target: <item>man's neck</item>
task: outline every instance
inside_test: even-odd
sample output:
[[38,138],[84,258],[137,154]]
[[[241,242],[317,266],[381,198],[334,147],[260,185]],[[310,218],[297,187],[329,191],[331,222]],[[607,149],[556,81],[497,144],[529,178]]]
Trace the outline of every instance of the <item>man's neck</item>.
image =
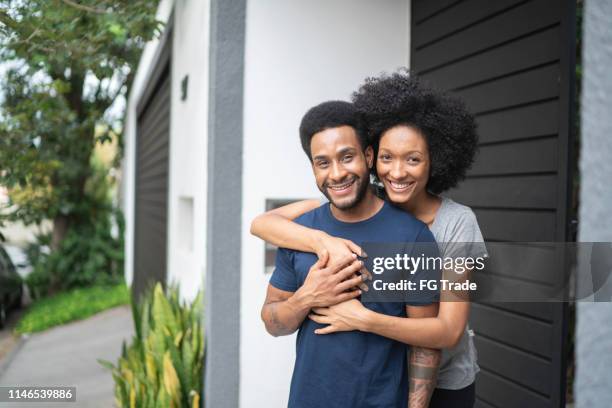
[[329,205],[333,216],[340,221],[347,222],[358,222],[366,220],[373,216],[382,208],[384,201],[377,197],[369,187],[362,200],[352,208],[344,210],[339,209],[332,204]]

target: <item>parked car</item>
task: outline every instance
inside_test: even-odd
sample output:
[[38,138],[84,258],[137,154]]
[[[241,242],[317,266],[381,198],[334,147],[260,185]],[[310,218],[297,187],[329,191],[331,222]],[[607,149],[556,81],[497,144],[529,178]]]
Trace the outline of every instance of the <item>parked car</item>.
[[15,267],[11,259],[8,255],[4,248],[0,244],[0,328],[4,327],[9,311],[20,306],[22,297],[22,279],[17,272]]

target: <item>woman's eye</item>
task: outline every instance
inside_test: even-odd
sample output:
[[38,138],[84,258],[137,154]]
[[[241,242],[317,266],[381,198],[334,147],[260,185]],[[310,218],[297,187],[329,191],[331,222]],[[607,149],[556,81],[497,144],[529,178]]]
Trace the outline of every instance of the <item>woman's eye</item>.
[[383,155],[385,154],[379,156],[380,161],[381,160],[385,160],[384,161],[390,160],[390,156],[388,155]]
[[415,164],[420,163],[420,159],[417,157],[409,157],[408,160],[409,163]]

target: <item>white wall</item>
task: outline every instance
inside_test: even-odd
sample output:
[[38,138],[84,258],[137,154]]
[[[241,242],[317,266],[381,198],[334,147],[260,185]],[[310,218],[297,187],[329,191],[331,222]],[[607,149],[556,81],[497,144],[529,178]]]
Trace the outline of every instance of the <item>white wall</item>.
[[[171,107],[169,161],[168,236],[167,252],[168,260],[168,282],[180,282],[181,296],[191,300],[202,286],[204,280],[206,225],[206,172],[208,112],[209,1],[161,0],[157,18],[167,22],[173,7],[174,11],[171,70]],[[133,273],[134,203],[134,183],[136,124],[136,108],[147,81],[159,43],[153,40],[146,47],[140,62],[128,106],[128,114],[126,124],[125,188],[126,242],[126,280],[131,284]],[[189,75],[187,100],[181,100],[181,80]]]
[[291,198],[316,197],[320,195],[315,185],[308,160],[301,149],[298,136],[299,121],[309,107],[329,99],[348,99],[365,77],[392,70],[409,64],[409,2],[405,0],[372,1],[368,0],[259,0],[248,1],[245,60],[244,145],[241,311],[241,360],[240,399],[242,407],[286,407],[294,358],[295,336],[274,338],[266,333],[259,316],[269,276],[264,275],[264,244],[249,234],[250,221],[264,210],[265,198]]
[[[182,297],[192,299],[203,285],[204,277],[206,238],[206,175],[207,155],[209,55],[209,17],[210,4],[208,0],[191,1],[187,0],[177,0],[175,4],[175,18],[173,32],[172,81],[172,102],[171,106],[170,141],[168,244],[168,282],[180,282]],[[181,101],[181,82],[187,74],[189,78],[187,100]]]

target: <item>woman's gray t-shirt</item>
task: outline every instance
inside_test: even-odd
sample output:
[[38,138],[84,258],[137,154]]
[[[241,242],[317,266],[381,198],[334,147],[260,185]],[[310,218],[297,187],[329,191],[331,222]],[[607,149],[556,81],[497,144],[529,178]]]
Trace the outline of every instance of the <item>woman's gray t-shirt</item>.
[[[468,207],[455,202],[449,198],[441,197],[442,203],[430,228],[439,247],[441,257],[484,257],[488,256],[482,235],[473,211]],[[459,342],[453,349],[443,349],[438,377],[437,388],[457,390],[466,387],[473,383],[479,368],[477,364],[477,355],[473,341],[473,331],[467,326]]]

